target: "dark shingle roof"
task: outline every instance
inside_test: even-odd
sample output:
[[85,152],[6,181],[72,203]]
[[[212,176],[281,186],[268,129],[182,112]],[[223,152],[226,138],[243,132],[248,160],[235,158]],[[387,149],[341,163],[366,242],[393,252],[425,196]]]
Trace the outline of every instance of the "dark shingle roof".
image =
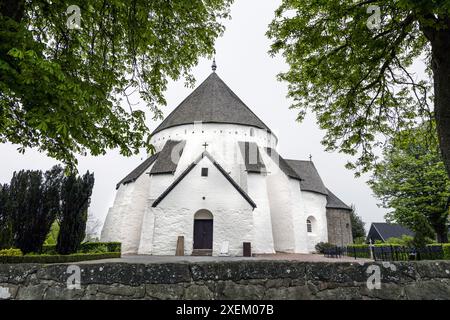
[[204,123],[228,123],[246,125],[268,130],[270,130],[241,100],[219,77],[214,71],[198,88],[197,88],[171,113],[166,118],[155,130],[153,134],[168,128],[180,125],[193,123],[200,120]]
[[302,191],[309,191],[318,193],[326,195],[329,194],[315,166],[312,161],[290,160],[286,159],[286,161],[290,167],[295,170],[295,171],[302,179],[301,183],[300,183]]
[[[151,170],[149,174],[173,174],[176,170],[178,163],[183,151],[186,141],[180,141],[168,140],[160,152],[157,160]],[[175,152],[173,159],[172,158],[172,153]]]
[[277,163],[279,167],[288,177],[302,181],[302,177],[297,174],[294,169],[291,168],[285,159],[284,159],[279,155],[275,149],[271,148],[265,148],[268,155]]
[[257,144],[253,142],[239,142],[239,146],[241,151],[241,153],[244,159],[247,172],[255,173],[259,173],[266,172],[265,165],[261,157]]
[[327,198],[327,204],[326,208],[333,209],[340,209],[347,210],[351,211],[352,209],[341,200],[333,193],[328,189],[327,188],[328,193]]
[[130,173],[116,185],[116,189],[118,189],[119,188],[121,184],[125,184],[133,182],[139,178],[155,161],[158,157],[159,153],[156,153],[148,158]]
[[407,228],[399,224],[383,223],[372,223],[369,233],[369,235],[374,233],[374,232],[378,234],[384,242],[388,239],[393,237],[397,238],[401,238],[403,235],[414,236],[414,232]]
[[200,161],[203,157],[207,157],[222,174],[232,185],[250,205],[254,208],[256,208],[256,204],[249,196],[232,178],[218,163],[206,150],[195,161],[188,166],[186,170],[182,172],[168,188],[153,202],[152,207],[156,207],[180,182],[185,178]]

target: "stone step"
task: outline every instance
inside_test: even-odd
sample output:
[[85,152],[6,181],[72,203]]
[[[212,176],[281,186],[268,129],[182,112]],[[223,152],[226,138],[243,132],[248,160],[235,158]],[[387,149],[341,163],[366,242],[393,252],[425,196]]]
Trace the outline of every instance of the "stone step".
[[212,249],[194,249],[192,253],[192,256],[212,256]]

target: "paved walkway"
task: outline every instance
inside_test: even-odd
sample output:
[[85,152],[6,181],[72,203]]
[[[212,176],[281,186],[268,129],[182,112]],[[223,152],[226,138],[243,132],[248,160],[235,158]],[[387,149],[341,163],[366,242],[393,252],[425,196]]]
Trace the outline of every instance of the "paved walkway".
[[320,254],[280,254],[260,255],[250,258],[242,257],[222,257],[200,256],[164,256],[142,255],[125,255],[120,258],[89,261],[81,262],[85,264],[100,263],[107,263],[111,262],[120,263],[135,263],[140,264],[163,263],[172,263],[177,262],[181,263],[200,262],[210,262],[233,261],[257,261],[278,260],[293,261],[316,262],[327,262],[331,263],[346,262],[352,262],[363,263],[373,261],[368,259],[356,259],[348,257],[336,258],[327,258]]

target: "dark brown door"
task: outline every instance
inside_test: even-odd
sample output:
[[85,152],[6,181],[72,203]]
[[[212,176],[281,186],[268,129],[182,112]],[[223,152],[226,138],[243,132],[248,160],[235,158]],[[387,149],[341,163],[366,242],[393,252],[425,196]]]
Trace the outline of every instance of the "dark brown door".
[[194,249],[212,249],[213,243],[213,220],[194,220],[194,246],[193,244]]

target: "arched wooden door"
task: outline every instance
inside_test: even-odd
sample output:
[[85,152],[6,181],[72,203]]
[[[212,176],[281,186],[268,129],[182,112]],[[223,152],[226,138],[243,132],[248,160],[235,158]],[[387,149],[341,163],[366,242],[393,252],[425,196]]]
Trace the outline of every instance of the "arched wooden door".
[[194,217],[194,222],[193,245],[193,249],[213,249],[213,216],[211,212],[203,209],[197,212]]

